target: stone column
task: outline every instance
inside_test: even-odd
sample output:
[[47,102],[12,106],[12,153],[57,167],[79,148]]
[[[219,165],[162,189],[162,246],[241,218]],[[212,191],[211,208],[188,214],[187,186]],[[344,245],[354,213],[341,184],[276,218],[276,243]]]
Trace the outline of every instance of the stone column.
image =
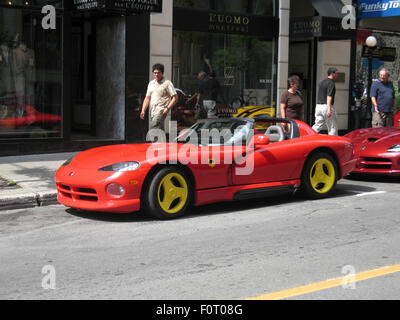
[[278,52],[278,63],[277,86],[277,116],[280,116],[280,100],[281,96],[287,89],[287,84],[289,61],[289,36],[290,14],[290,0],[280,0],[279,3],[279,29]]

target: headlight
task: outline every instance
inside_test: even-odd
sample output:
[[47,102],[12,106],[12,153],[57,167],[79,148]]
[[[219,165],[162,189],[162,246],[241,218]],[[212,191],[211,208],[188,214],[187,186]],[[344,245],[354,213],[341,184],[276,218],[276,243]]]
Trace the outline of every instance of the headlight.
[[392,152],[400,152],[400,144],[396,144],[398,145],[395,145],[391,147],[388,149],[387,150],[387,151]]
[[99,169],[99,171],[112,172],[122,172],[133,171],[137,170],[140,166],[141,165],[137,162],[133,161],[131,162],[124,162],[111,165],[104,167]]

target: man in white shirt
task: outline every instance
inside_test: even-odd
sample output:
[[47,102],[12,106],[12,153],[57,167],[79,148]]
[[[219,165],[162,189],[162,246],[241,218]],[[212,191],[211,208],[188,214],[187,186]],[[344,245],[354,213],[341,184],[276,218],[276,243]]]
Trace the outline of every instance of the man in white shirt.
[[145,99],[144,99],[140,116],[141,119],[144,120],[146,109],[150,106],[149,114],[150,118],[150,124],[149,129],[164,129],[164,121],[170,109],[174,106],[178,99],[176,91],[171,81],[164,78],[164,66],[161,64],[155,64],[152,69],[154,78],[154,80],[149,83]]

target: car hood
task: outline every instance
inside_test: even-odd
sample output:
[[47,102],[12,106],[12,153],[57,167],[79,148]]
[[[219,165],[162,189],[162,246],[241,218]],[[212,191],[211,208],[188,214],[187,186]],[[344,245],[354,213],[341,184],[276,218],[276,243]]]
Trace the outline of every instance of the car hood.
[[99,168],[113,164],[130,161],[136,161],[142,164],[154,159],[155,150],[159,150],[158,156],[162,158],[167,153],[163,151],[169,150],[171,151],[170,156],[174,154],[174,150],[179,150],[179,144],[173,143],[145,143],[143,144],[129,144],[106,146],[94,148],[80,153],[76,155],[71,163],[71,166],[87,169]]
[[359,149],[359,147],[372,148],[378,148],[385,151],[392,146],[400,143],[400,128],[388,127],[381,128],[374,128],[360,129],[352,132],[346,135],[346,136],[350,138],[355,147],[355,151]]

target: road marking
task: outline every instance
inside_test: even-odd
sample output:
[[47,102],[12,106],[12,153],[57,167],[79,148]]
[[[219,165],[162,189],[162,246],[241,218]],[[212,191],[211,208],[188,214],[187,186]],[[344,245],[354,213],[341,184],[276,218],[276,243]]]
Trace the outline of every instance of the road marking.
[[[247,300],[278,300],[293,297],[323,290],[336,287],[341,286],[348,281],[348,277],[343,277],[329,280],[296,288],[294,288],[251,298]],[[356,274],[353,279],[353,283],[369,279],[383,276],[395,273],[400,272],[400,264],[385,267]]]
[[382,194],[387,192],[385,191],[377,191],[373,192],[368,192],[355,195],[358,197],[361,197],[371,195]]

